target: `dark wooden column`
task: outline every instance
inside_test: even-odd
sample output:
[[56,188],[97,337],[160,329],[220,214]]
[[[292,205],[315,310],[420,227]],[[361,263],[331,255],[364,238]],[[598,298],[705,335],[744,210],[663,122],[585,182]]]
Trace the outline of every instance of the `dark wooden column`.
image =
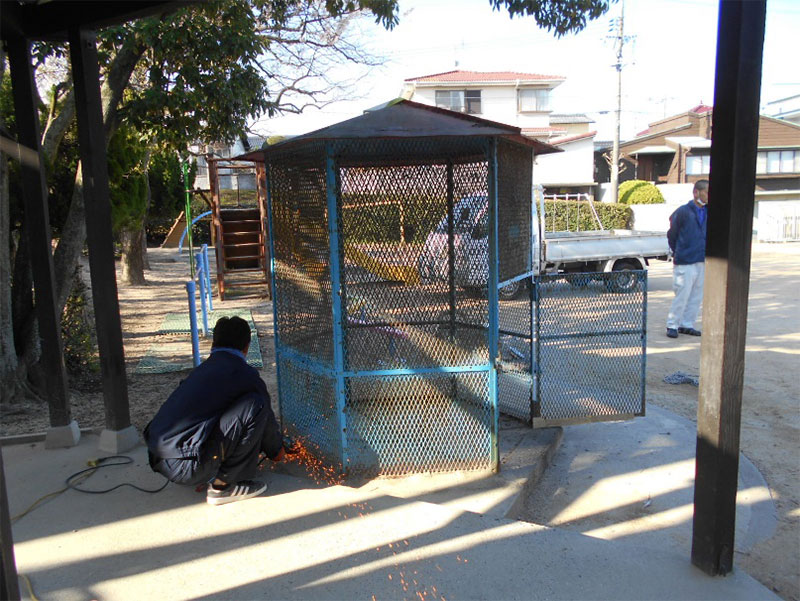
[[103,127],[102,107],[99,84],[99,70],[94,32],[72,27],[69,31],[69,43],[75,93],[80,152],[83,174],[83,191],[93,302],[102,374],[106,428],[113,431],[120,431],[130,426],[130,415],[116,277],[107,164],[107,152]]
[[759,102],[766,5],[766,0],[721,0],[720,5],[717,52],[706,257],[705,291],[703,305],[701,358],[692,551],[692,563],[710,575],[725,574],[732,570],[733,559],[740,428],[755,183],[755,173],[759,119]]
[[13,536],[10,518],[8,500],[2,454],[2,447],[0,447],[0,583],[0,599],[19,600],[20,596],[13,544]]
[[49,409],[50,425],[55,428],[69,425],[71,421],[67,375],[63,357],[63,347],[60,333],[61,321],[56,303],[51,230],[49,220],[46,180],[39,142],[40,138],[29,42],[21,38],[12,38],[7,41],[8,55],[10,64],[20,152],[19,156],[24,199],[25,229],[29,247],[35,292],[35,303],[41,346],[41,361],[47,375],[45,379]]

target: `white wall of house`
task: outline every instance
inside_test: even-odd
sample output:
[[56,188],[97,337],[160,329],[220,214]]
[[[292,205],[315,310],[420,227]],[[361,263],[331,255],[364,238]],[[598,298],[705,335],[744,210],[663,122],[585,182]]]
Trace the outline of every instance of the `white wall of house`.
[[536,157],[534,172],[534,182],[543,185],[591,183],[594,181],[594,165],[593,161],[594,153],[593,137],[566,143],[558,146],[564,152],[543,155]]
[[[544,128],[549,127],[549,112],[530,112],[518,113],[517,91],[516,86],[465,86],[459,89],[481,89],[481,113],[475,116],[522,128]],[[417,87],[410,99],[420,103],[435,106],[435,92],[437,88],[431,87]],[[439,89],[457,89],[449,86],[439,86]]]

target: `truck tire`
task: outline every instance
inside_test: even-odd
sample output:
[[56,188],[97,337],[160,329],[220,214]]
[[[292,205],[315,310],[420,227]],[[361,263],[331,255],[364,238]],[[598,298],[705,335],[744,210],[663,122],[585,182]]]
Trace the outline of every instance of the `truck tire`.
[[515,299],[521,292],[524,288],[524,283],[520,280],[516,280],[518,281],[513,282],[498,290],[498,296],[500,300],[506,300],[506,301]]
[[637,271],[641,269],[641,265],[637,261],[631,260],[623,260],[615,262],[612,273],[607,280],[606,284],[608,289],[613,292],[622,293],[631,292],[637,289],[639,282],[639,274],[629,272],[633,271]]

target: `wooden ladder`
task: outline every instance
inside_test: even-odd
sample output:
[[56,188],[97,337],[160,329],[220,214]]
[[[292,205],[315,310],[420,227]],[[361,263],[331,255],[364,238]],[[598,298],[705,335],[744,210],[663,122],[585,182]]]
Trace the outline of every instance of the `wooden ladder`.
[[222,207],[220,201],[217,163],[220,159],[208,159],[209,179],[212,199],[214,242],[216,256],[217,286],[220,300],[225,300],[226,291],[233,288],[244,287],[263,287],[271,298],[268,252],[268,236],[265,203],[260,192],[263,167],[257,170],[257,180],[259,185],[258,206],[252,207]]

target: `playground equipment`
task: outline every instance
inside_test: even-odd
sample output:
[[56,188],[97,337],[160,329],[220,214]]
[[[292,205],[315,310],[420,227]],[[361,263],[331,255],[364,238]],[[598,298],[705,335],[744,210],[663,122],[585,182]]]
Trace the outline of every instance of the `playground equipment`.
[[[256,287],[267,290],[271,297],[271,290],[268,275],[266,197],[264,190],[264,173],[263,164],[256,164],[229,159],[206,157],[209,171],[209,183],[211,191],[212,223],[212,237],[216,255],[218,296],[224,301],[227,289],[234,287]],[[236,200],[235,205],[228,204],[224,206],[220,181],[224,177],[235,183]],[[252,190],[242,191],[241,176],[253,177]]]
[[187,293],[192,347],[193,363],[195,367],[201,363],[199,348],[199,335],[197,319],[196,295],[199,287],[201,306],[201,324],[203,336],[207,336],[209,331],[208,316],[209,311],[213,311],[213,297],[211,290],[207,245],[203,244],[200,251],[194,254],[194,260],[190,262],[192,266],[192,278],[185,283]]
[[[536,426],[643,415],[645,273],[627,295],[609,293],[602,274],[580,289],[568,280],[585,274],[536,275],[532,242],[532,164],[535,153],[554,152],[554,148],[523,136],[518,128],[399,99],[351,120],[239,157],[263,163],[268,179],[267,191],[278,385],[283,426],[289,436],[302,442],[331,470],[367,476],[436,471],[498,469],[498,427],[500,411]],[[441,223],[444,214],[443,276],[423,281],[402,267],[417,266],[427,235]],[[466,197],[486,198],[486,230],[461,231],[457,206]],[[488,251],[471,258],[458,256],[457,236],[484,236]],[[456,269],[459,264],[481,271],[485,288],[460,289]],[[499,290],[515,281],[528,281],[529,299],[500,303]],[[401,204],[404,233],[397,238],[397,220],[386,211]]]

